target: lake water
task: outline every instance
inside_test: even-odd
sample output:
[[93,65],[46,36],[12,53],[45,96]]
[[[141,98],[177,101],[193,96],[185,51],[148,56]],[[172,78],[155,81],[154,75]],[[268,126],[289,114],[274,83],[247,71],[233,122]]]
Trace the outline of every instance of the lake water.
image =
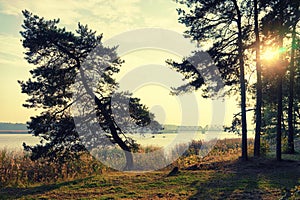
[[22,145],[24,141],[26,144],[33,145],[39,143],[39,139],[36,137],[34,137],[30,134],[0,134],[0,149],[6,148],[9,149],[15,149],[17,150],[23,148]]
[[[236,135],[236,134],[212,131],[209,131],[204,134],[197,132],[198,133],[190,132],[180,132],[177,134],[173,133],[157,134],[127,134],[131,137],[137,141],[137,142],[143,146],[148,146],[150,145],[163,147],[172,144],[188,143],[189,141],[196,140],[201,140],[208,141],[215,138],[219,139],[232,138],[240,138],[241,136]],[[39,143],[39,138],[33,136],[29,134],[0,134],[0,149],[6,148],[9,149],[22,149],[23,142],[29,145],[33,145]],[[251,133],[248,133],[248,138],[253,138],[255,134]]]

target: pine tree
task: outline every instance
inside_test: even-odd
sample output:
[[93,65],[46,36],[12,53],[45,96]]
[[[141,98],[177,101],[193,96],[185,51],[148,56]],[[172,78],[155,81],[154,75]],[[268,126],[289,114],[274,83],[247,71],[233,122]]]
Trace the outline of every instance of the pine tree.
[[[247,152],[246,96],[245,65],[245,50],[249,44],[250,31],[252,26],[247,20],[251,14],[249,11],[249,7],[251,7],[251,2],[247,1],[225,0],[196,0],[186,0],[182,1],[176,1],[186,6],[186,8],[178,8],[179,22],[185,25],[188,29],[185,33],[187,37],[202,44],[212,40],[212,46],[207,51],[212,58],[220,73],[225,84],[232,87],[239,83],[241,102],[242,147],[242,158],[246,161],[248,157]],[[205,85],[203,78],[189,62],[192,58],[184,59],[182,63],[179,63],[168,61],[169,64],[188,78],[192,77],[190,84],[195,89],[203,88]],[[196,52],[194,56],[198,56]]]
[[[51,20],[46,20],[35,15],[25,10],[23,14],[25,18],[22,26],[24,30],[21,31],[23,46],[26,50],[25,57],[28,63],[36,67],[30,71],[32,78],[26,81],[19,81],[22,88],[22,92],[29,96],[24,105],[27,108],[33,108],[42,110],[41,114],[31,118],[28,127],[32,134],[41,138],[41,143],[35,146],[30,146],[23,144],[26,150],[31,151],[31,159],[37,159],[42,157],[59,162],[64,162],[69,159],[75,157],[81,152],[86,150],[80,140],[71,111],[71,107],[79,101],[87,101],[92,105],[87,108],[79,108],[79,112],[88,110],[96,114],[96,120],[92,119],[87,119],[92,115],[87,115],[84,121],[80,121],[80,128],[88,130],[89,128],[87,124],[96,122],[106,134],[96,135],[97,131],[89,136],[88,132],[82,140],[86,140],[93,141],[91,137],[99,138],[108,136],[110,142],[117,145],[125,152],[126,160],[126,164],[125,168],[129,170],[133,168],[133,162],[132,151],[138,147],[135,141],[125,135],[123,130],[117,124],[115,119],[119,113],[113,113],[112,109],[120,113],[124,112],[121,100],[125,100],[129,105],[130,118],[135,125],[142,126],[149,124],[151,120],[147,107],[141,104],[139,99],[131,97],[131,93],[115,94],[120,96],[116,104],[112,104],[112,96],[118,85],[112,76],[118,72],[123,62],[116,54],[116,47],[104,47],[102,44],[102,36],[84,26],[79,23],[78,28],[75,33],[67,31],[63,28],[58,27],[59,19]],[[98,74],[97,87],[93,88],[92,82],[94,74]],[[77,83],[77,88],[73,88]],[[88,65],[92,67],[88,69]]]
[[276,154],[277,160],[281,160],[281,155],[282,151],[281,148],[283,117],[283,110],[284,112],[283,103],[283,83],[286,72],[288,65],[290,65],[289,69],[290,73],[289,84],[289,97],[288,126],[289,124],[288,143],[289,147],[288,148],[290,152],[294,152],[293,141],[294,132],[293,125],[293,118],[292,114],[293,104],[294,94],[293,96],[294,68],[294,61],[293,50],[291,56],[291,63],[288,63],[286,59],[287,53],[286,48],[284,44],[284,40],[289,33],[293,32],[293,27],[295,27],[299,20],[299,1],[287,0],[275,0],[273,1],[261,1],[262,6],[269,12],[262,18],[263,32],[265,36],[266,36],[267,40],[274,40],[273,45],[277,46],[279,54],[279,61],[275,65],[276,71],[275,75],[277,82],[276,81],[277,89],[277,126],[276,130],[277,134],[277,141]]

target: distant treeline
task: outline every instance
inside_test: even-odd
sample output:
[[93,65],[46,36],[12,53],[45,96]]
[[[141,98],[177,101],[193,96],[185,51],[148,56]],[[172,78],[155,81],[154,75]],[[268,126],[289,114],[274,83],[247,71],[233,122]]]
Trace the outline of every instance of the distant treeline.
[[27,127],[26,124],[18,123],[1,123],[0,121],[0,129],[2,133],[3,131],[3,130],[11,132],[12,131],[18,131],[16,132],[23,131],[27,131]]

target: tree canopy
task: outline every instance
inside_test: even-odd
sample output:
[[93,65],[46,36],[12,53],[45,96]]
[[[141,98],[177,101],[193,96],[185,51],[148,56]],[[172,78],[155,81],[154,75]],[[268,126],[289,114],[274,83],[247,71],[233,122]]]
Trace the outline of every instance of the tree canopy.
[[[24,145],[25,149],[32,152],[31,158],[36,159],[43,157],[58,161],[64,161],[75,156],[87,148],[81,142],[87,140],[90,142],[105,137],[113,144],[117,144],[126,152],[127,168],[132,167],[132,159],[131,152],[138,147],[136,142],[124,134],[127,130],[122,130],[116,122],[116,118],[120,118],[119,114],[124,112],[122,103],[129,104],[128,108],[129,116],[126,117],[131,121],[131,125],[127,123],[127,128],[134,126],[141,127],[150,124],[154,117],[148,110],[146,106],[140,103],[140,99],[131,97],[130,93],[124,93],[114,94],[119,85],[114,78],[114,74],[118,73],[123,62],[118,56],[116,52],[116,47],[106,47],[102,45],[102,34],[97,35],[95,31],[88,29],[87,25],[78,24],[78,28],[74,33],[58,27],[59,23],[59,19],[51,20],[46,20],[31,13],[26,10],[22,12],[25,18],[22,26],[24,30],[21,31],[23,46],[26,50],[25,54],[25,58],[29,64],[34,65],[34,69],[30,71],[32,78],[26,81],[19,81],[22,88],[22,92],[27,94],[29,97],[24,105],[27,108],[41,109],[42,111],[40,115],[32,117],[30,122],[28,122],[28,128],[32,134],[41,138],[40,144],[33,146]],[[84,115],[86,118],[81,118],[80,127],[88,132],[84,137],[77,132],[71,107],[78,101],[84,101],[88,103],[79,109],[77,106],[77,117],[83,116],[83,112],[95,113],[96,118],[90,118],[92,115]],[[96,123],[103,134],[97,137],[91,138],[89,134],[89,127],[88,123]],[[118,97],[114,105],[111,101],[113,95]],[[112,109],[118,111],[113,114]],[[121,118],[120,122],[125,119]]]

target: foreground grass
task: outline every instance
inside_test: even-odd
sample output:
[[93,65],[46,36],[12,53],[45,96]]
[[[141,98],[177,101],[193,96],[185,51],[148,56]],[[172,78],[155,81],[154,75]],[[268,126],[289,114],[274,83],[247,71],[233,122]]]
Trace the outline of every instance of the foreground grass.
[[[0,198],[3,199],[273,199],[279,199],[285,195],[290,197],[289,191],[300,185],[300,165],[299,161],[291,160],[279,162],[270,159],[266,160],[264,159],[254,160],[252,159],[246,162],[235,160],[224,162],[213,169],[181,170],[179,174],[175,176],[167,177],[168,171],[162,171],[143,173],[117,172],[109,172],[105,174],[91,176],[86,178],[46,185],[37,184],[29,186],[25,188],[15,187],[8,187],[0,189]],[[300,196],[294,196],[292,199],[300,199]]]
[[[118,172],[108,169],[87,157],[79,163],[70,164],[58,170],[57,166],[30,161],[27,156],[13,154],[6,151],[2,151],[0,159],[0,199],[271,199],[300,199],[300,154],[288,155],[284,154],[282,163],[275,161],[272,151],[264,158],[256,159],[252,158],[248,161],[240,161],[238,156],[241,152],[239,139],[229,139],[217,142],[209,154],[205,157],[197,156],[196,153],[200,143],[198,142],[193,143],[187,153],[168,167],[160,171],[132,173],[128,172]],[[174,176],[167,176],[170,171],[175,166],[180,167],[180,172]],[[253,152],[253,141],[249,141],[249,152]]]

